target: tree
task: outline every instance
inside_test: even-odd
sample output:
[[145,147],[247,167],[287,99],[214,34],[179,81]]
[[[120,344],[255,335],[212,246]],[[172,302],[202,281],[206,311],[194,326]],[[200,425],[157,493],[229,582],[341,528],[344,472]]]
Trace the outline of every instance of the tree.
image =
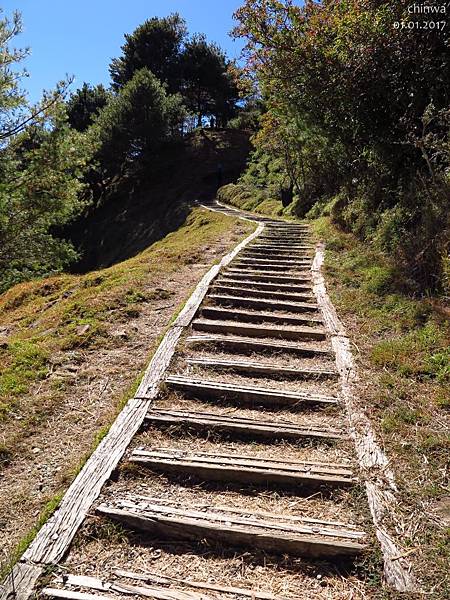
[[186,43],[181,60],[182,84],[181,92],[184,98],[188,110],[197,116],[197,125],[201,127],[203,116],[214,116],[218,124],[225,124],[232,117],[239,94],[236,86],[228,69],[229,65],[224,54],[216,44],[208,43],[204,35],[195,35]]
[[167,83],[169,92],[177,92],[179,85],[179,63],[182,45],[187,33],[186,24],[177,12],[164,18],[152,18],[147,20],[132,33],[125,35],[125,43],[122,47],[122,56],[112,60],[109,68],[114,89],[118,90],[131,80],[135,72],[143,68],[147,68],[162,82]]
[[36,106],[28,106],[19,89],[20,75],[14,69],[27,52],[9,49],[10,42],[21,30],[20,16],[16,13],[11,24],[7,19],[0,20],[0,139],[2,143],[0,147],[0,290],[6,289],[9,285],[35,276],[59,271],[77,256],[70,243],[57,237],[53,231],[69,221],[83,209],[81,178],[94,149],[95,143],[91,137],[71,129],[67,124],[65,106],[62,97],[63,83],[53,92],[46,94]]
[[98,156],[101,165],[107,175],[113,176],[132,163],[141,164],[147,159],[163,144],[179,136],[184,116],[181,98],[177,95],[169,95],[159,80],[147,68],[137,70],[130,81],[126,83],[116,96],[112,98],[99,114],[93,126],[101,144]]
[[[239,23],[234,33],[247,39],[248,70],[256,70],[263,95],[274,117],[283,116],[276,128],[279,136],[270,136],[286,145],[305,179],[298,207],[301,214],[309,207],[310,189],[323,202],[335,195],[339,198],[332,205],[331,214],[338,223],[365,239],[375,240],[384,250],[397,253],[397,257],[422,285],[435,285],[444,251],[448,210],[450,157],[448,152],[450,56],[449,35],[441,16],[445,7],[436,6],[441,15],[428,20],[433,26],[423,27],[422,17],[409,11],[411,4],[406,0],[307,0],[302,7],[290,0],[247,0],[236,13]],[[288,136],[282,133],[288,124]]]
[[92,123],[95,117],[99,112],[108,102],[109,94],[102,84],[95,86],[84,83],[82,87],[72,94],[67,102],[67,106],[68,120],[70,125],[79,131],[85,131]]

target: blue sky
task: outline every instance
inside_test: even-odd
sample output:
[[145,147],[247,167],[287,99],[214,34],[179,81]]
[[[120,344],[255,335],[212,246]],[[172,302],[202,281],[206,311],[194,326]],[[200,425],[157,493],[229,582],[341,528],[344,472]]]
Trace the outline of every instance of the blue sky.
[[119,56],[124,33],[130,33],[144,20],[153,16],[163,16],[177,11],[186,19],[190,33],[201,32],[206,34],[208,39],[219,44],[231,58],[238,58],[242,44],[240,40],[234,42],[227,34],[233,26],[232,14],[242,4],[240,0],[11,0],[1,2],[6,16],[10,16],[13,10],[21,11],[24,25],[23,33],[16,38],[15,47],[30,46],[32,55],[23,63],[31,75],[23,81],[22,87],[28,91],[30,100],[37,101],[40,97],[43,89],[50,89],[67,74],[76,76],[72,89],[80,87],[84,81],[94,84],[100,83],[109,84],[108,66],[111,58]]

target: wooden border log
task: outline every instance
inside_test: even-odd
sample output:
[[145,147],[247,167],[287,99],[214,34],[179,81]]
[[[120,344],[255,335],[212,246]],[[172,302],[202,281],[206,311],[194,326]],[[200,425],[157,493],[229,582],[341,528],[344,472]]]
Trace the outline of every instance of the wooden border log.
[[359,380],[350,347],[350,341],[329,297],[321,270],[324,260],[324,244],[318,244],[315,257],[311,268],[314,285],[314,290],[326,324],[330,331],[332,344],[335,352],[337,368],[341,375],[343,401],[348,415],[351,436],[354,442],[365,485],[370,510],[384,558],[384,576],[387,583],[399,592],[417,592],[418,588],[415,577],[411,570],[411,564],[406,557],[398,558],[403,553],[395,541],[395,531],[389,531],[384,523],[385,518],[395,519],[397,502],[395,494],[397,490],[393,472],[390,468],[388,458],[376,440],[376,436],[369,419],[357,399],[356,385]]

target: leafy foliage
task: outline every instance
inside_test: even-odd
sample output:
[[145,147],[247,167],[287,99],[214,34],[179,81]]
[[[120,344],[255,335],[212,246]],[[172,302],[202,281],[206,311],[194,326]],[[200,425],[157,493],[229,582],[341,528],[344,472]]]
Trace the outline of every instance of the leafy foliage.
[[142,164],[165,142],[169,141],[179,135],[184,115],[181,99],[178,95],[168,95],[163,85],[148,69],[142,67],[132,78],[110,101],[99,114],[93,128],[100,141],[100,149],[98,155],[102,168],[110,175],[114,175],[131,163]]
[[179,63],[182,44],[187,34],[186,23],[177,12],[164,18],[155,17],[147,20],[131,34],[125,34],[125,43],[122,47],[122,56],[111,61],[110,72],[114,88],[118,90],[132,79],[136,71],[146,67],[162,82],[167,83],[170,92],[178,91],[179,85]]
[[235,104],[238,98],[238,90],[228,70],[228,63],[224,54],[216,44],[208,43],[204,35],[194,35],[186,44],[181,59],[182,85],[181,92],[188,110],[197,116],[197,125],[201,127],[203,116],[214,115],[218,125],[225,125],[229,119],[233,115]]
[[255,143],[267,152],[284,157],[285,171],[297,195],[297,210],[303,216],[317,200],[337,198],[333,203],[332,216],[342,226],[396,254],[413,279],[423,287],[436,288],[442,276],[442,262],[448,230],[449,167],[450,161],[448,134],[450,121],[448,80],[450,63],[448,34],[445,28],[411,29],[406,31],[393,25],[396,21],[408,23],[417,18],[407,10],[410,3],[405,0],[359,0],[307,2],[301,7],[288,0],[248,0],[236,13],[240,22],[235,33],[247,38],[248,68],[256,70],[268,110]]
[[110,70],[114,90],[118,91],[131,80],[136,72],[143,68],[147,69],[160,81],[167,86],[169,93],[180,93],[188,113],[195,117],[197,125],[201,127],[203,117],[212,117],[217,124],[224,125],[233,116],[239,93],[235,81],[239,71],[226,57],[222,51],[216,44],[208,43],[204,35],[197,34],[188,39],[186,23],[177,12],[164,18],[153,18],[146,21],[131,34],[125,34],[126,43],[122,46],[122,56],[111,61]]
[[85,131],[93,122],[94,118],[107,103],[110,95],[102,84],[95,86],[84,83],[82,87],[72,94],[67,103],[68,121],[71,127],[79,131]]
[[0,149],[0,291],[12,284],[41,274],[58,271],[75,258],[76,254],[71,244],[55,235],[55,229],[70,221],[84,207],[80,194],[83,188],[80,178],[91,156],[95,145],[93,139],[72,129],[67,125],[65,107],[60,94],[66,84],[62,83],[54,92],[44,95],[42,101],[35,106],[29,107],[19,89],[20,76],[14,70],[15,64],[27,55],[24,51],[10,50],[9,43],[20,32],[21,24],[19,15],[15,13],[12,24],[6,19],[0,20],[0,51],[2,58],[0,66],[0,139],[3,143]]

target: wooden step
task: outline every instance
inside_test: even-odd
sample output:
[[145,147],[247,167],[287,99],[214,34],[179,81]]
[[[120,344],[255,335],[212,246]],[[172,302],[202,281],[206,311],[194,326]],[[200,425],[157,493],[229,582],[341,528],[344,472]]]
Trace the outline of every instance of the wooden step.
[[189,411],[154,409],[150,409],[146,416],[146,421],[154,425],[162,425],[167,427],[176,426],[188,426],[200,432],[207,433],[212,430],[227,434],[231,434],[240,438],[259,438],[272,441],[283,439],[297,442],[314,440],[322,442],[347,439],[346,435],[340,430],[325,427],[313,426],[300,426],[288,420],[276,421],[259,420],[235,415],[223,415],[212,413]]
[[247,247],[240,252],[240,256],[251,256],[255,258],[261,258],[285,260],[294,259],[298,260],[301,259],[310,259],[314,256],[310,251],[287,249],[284,250],[271,248],[266,246],[262,248]]
[[248,248],[267,248],[267,246],[278,246],[281,248],[289,248],[296,247],[302,250],[314,250],[315,246],[307,242],[299,241],[296,243],[287,243],[281,239],[279,242],[270,242],[266,240],[262,240],[261,237],[256,237],[252,244],[247,245]]
[[[197,581],[148,572],[142,570],[138,573],[118,569],[114,569],[113,576],[109,581],[105,576],[101,579],[90,576],[69,574],[65,572],[62,576],[57,576],[52,583],[52,587],[48,586],[41,591],[46,597],[63,598],[70,600],[110,600],[125,596],[130,596],[148,598],[155,600],[217,600],[224,597],[228,600],[242,600],[246,598],[253,600],[290,600],[287,598],[262,591],[246,588],[238,588],[233,586],[216,584],[209,581]],[[85,589],[90,592],[79,591]],[[107,591],[111,594],[104,595]]]
[[263,245],[265,246],[250,246],[245,248],[245,252],[252,253],[256,257],[260,256],[269,258],[273,256],[279,256],[282,258],[311,258],[315,255],[311,250],[296,248],[283,248],[271,246]]
[[230,509],[226,507],[213,507],[198,504],[189,510],[180,504],[166,502],[162,505],[157,503],[151,498],[130,495],[99,505],[96,510],[97,513],[119,522],[132,529],[150,534],[152,540],[160,536],[175,540],[210,540],[214,545],[218,543],[235,547],[243,546],[252,549],[258,549],[283,555],[304,556],[315,558],[323,557],[354,556],[364,550],[366,546],[364,542],[365,534],[349,525],[296,517],[280,516],[268,513],[256,513]]
[[332,350],[315,348],[309,344],[301,344],[280,340],[268,341],[245,337],[226,335],[211,334],[209,335],[197,335],[186,337],[186,343],[193,345],[218,345],[228,350],[236,350],[243,354],[255,352],[270,352],[277,353],[284,352],[306,357],[310,357],[319,358],[324,357],[328,359],[334,357]]
[[244,267],[266,271],[291,272],[303,271],[308,270],[309,264],[305,264],[297,263],[290,265],[282,265],[274,263],[260,263],[256,264],[252,259],[238,258],[234,259],[231,264],[235,267],[243,268]]
[[304,461],[296,462],[283,459],[265,459],[254,456],[246,456],[239,454],[185,451],[175,448],[152,448],[148,450],[142,449],[135,449],[130,456],[130,462],[170,474],[180,474],[197,477],[205,481],[239,482],[259,485],[296,486],[297,491],[301,488],[311,489],[325,487],[350,487],[356,482],[352,472],[346,464],[340,464]]
[[251,279],[255,281],[262,281],[286,283],[299,283],[312,284],[311,279],[310,272],[306,271],[301,275],[282,275],[278,273],[263,272],[263,271],[247,269],[239,269],[232,267],[230,267],[221,272],[224,276],[228,276],[239,279]]
[[261,290],[242,285],[237,286],[218,283],[214,283],[209,287],[215,293],[243,297],[249,297],[265,299],[276,299],[296,302],[300,303],[305,302],[311,302],[316,298],[310,293],[292,293],[283,291]]
[[267,322],[283,325],[291,325],[298,326],[314,324],[322,324],[323,320],[319,317],[315,316],[303,316],[283,314],[278,314],[267,312],[239,310],[232,308],[228,308],[217,306],[202,305],[201,309],[201,315],[206,318],[212,319],[237,320],[244,322],[257,323]]
[[289,236],[281,233],[277,234],[262,234],[257,238],[259,242],[264,243],[284,244],[289,246],[302,245],[310,242],[310,236],[302,234],[298,234]]
[[282,291],[294,293],[311,293],[312,286],[306,284],[302,285],[290,283],[264,282],[252,280],[253,279],[238,279],[226,275],[222,275],[214,281],[219,285],[226,285],[250,287],[254,289],[267,290]]
[[322,369],[304,368],[298,369],[283,367],[274,364],[270,365],[253,361],[248,361],[228,360],[212,358],[192,357],[187,357],[185,360],[189,365],[201,367],[205,367],[216,370],[228,370],[246,374],[259,375],[269,378],[278,378],[311,379],[315,380],[324,379],[336,379],[338,376],[338,372],[331,369]]
[[258,308],[298,313],[305,312],[318,312],[318,305],[316,304],[304,302],[297,302],[297,303],[285,301],[256,298],[252,298],[227,294],[208,293],[207,298],[212,300],[222,305],[226,305],[260,309]]
[[190,378],[180,375],[171,375],[165,378],[166,385],[173,389],[195,397],[210,399],[215,398],[253,404],[275,407],[283,407],[300,408],[304,406],[313,406],[324,407],[337,405],[337,397],[305,392],[299,392],[283,391],[278,389],[258,387],[250,385],[246,386],[229,383]]
[[275,262],[283,264],[284,262],[289,261],[289,264],[295,263],[296,264],[311,264],[313,257],[307,255],[303,253],[299,254],[290,253],[285,255],[273,252],[274,253],[268,252],[261,253],[249,250],[245,250],[239,253],[238,257],[247,260],[254,260],[258,261],[261,260],[265,260],[271,262]]
[[283,251],[287,252],[293,250],[305,250],[314,253],[315,247],[311,244],[307,244],[300,242],[297,244],[286,244],[282,242],[274,243],[262,242],[261,238],[257,237],[254,242],[245,247],[253,250],[260,249],[274,248],[278,248]]
[[258,267],[261,265],[272,265],[284,267],[292,267],[308,265],[311,263],[311,259],[305,258],[287,260],[287,259],[263,258],[251,258],[251,260],[244,257],[244,253],[238,255],[234,262],[242,260],[249,261],[256,267]]
[[265,240],[259,237],[255,239],[254,243],[248,246],[249,248],[258,247],[262,248],[273,247],[277,247],[281,249],[291,250],[292,249],[294,250],[299,249],[314,250],[315,246],[311,244],[306,241],[299,240],[295,242],[287,242],[284,240]]
[[294,329],[278,326],[278,327],[245,323],[233,322],[232,323],[206,319],[195,319],[192,324],[192,328],[196,331],[200,331],[208,333],[221,333],[253,337],[268,338],[277,338],[291,340],[326,340],[326,335],[325,330],[320,328],[303,327]]

